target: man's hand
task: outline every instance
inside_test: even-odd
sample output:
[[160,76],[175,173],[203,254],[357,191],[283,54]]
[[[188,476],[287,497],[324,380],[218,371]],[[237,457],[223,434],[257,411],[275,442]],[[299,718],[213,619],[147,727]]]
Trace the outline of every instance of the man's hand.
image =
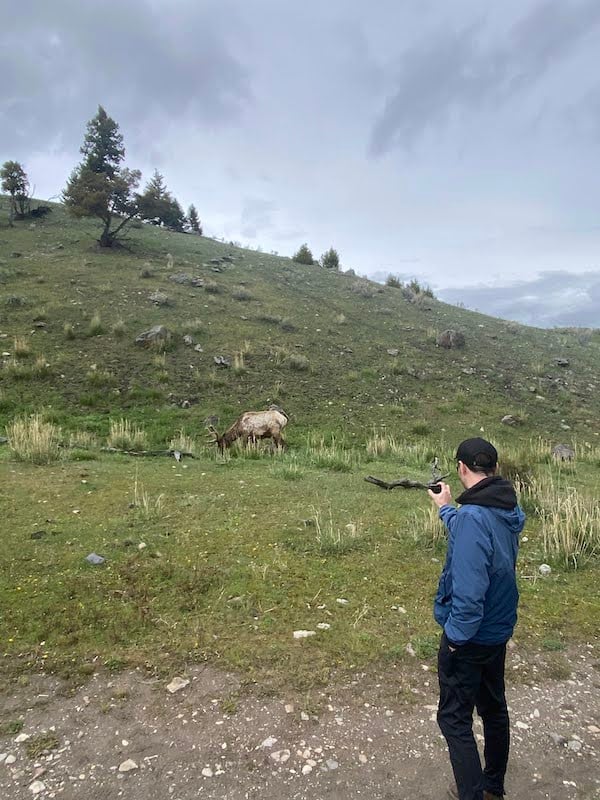
[[440,482],[441,490],[438,494],[428,489],[428,493],[434,504],[440,508],[444,505],[452,504],[452,496],[450,487],[447,483]]

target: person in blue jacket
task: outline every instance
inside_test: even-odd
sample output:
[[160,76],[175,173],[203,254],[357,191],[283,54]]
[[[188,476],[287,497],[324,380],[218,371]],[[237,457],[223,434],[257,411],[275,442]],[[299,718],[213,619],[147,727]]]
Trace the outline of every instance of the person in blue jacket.
[[[434,617],[443,629],[438,655],[438,673],[440,694],[437,720],[447,743],[456,785],[449,788],[447,797],[456,800],[500,800],[504,795],[504,781],[508,760],[510,733],[504,681],[506,644],[512,634],[517,618],[518,592],[516,580],[516,562],[520,535],[526,518],[519,504],[512,484],[497,474],[498,453],[492,444],[481,438],[471,438],[460,443],[456,455],[458,477],[465,490],[457,499],[461,508],[453,507],[450,487],[443,482],[439,493],[428,491],[448,532],[447,554],[434,605]],[[482,767],[472,728],[474,707],[484,722],[484,767]]]

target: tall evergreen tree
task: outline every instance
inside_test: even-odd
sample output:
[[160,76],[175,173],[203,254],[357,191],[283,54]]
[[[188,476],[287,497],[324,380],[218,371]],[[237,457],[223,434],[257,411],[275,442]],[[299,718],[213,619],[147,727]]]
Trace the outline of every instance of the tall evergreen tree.
[[197,210],[193,204],[189,207],[186,221],[188,226],[190,230],[194,233],[198,235],[202,235],[202,228],[198,214]]
[[84,160],[73,171],[63,192],[63,200],[70,213],[77,217],[93,216],[100,219],[103,226],[98,242],[102,247],[111,247],[121,237],[127,224],[138,214],[138,199],[134,192],[141,178],[140,170],[131,170],[120,167],[125,154],[122,135],[116,122],[107,115],[103,107],[99,106],[98,113],[87,125],[87,130],[81,150]]
[[339,270],[340,264],[339,254],[337,252],[334,248],[331,248],[323,254],[321,258],[321,264],[324,268],[336,270]]
[[5,161],[0,170],[1,187],[3,191],[10,195],[10,218],[22,219],[28,214],[30,202],[29,189],[29,179],[22,165],[16,161]]
[[152,177],[148,182],[143,193],[138,198],[140,216],[155,225],[163,225],[177,231],[184,231],[185,215],[179,203],[167,189],[162,174],[155,170]]
[[306,243],[303,243],[293,257],[293,261],[301,264],[312,265],[314,262],[313,256],[311,251],[308,247]]
[[106,174],[113,177],[119,168],[119,166],[125,155],[125,150],[123,144],[123,137],[119,130],[118,124],[108,115],[103,107],[99,105],[97,115],[87,123],[87,131],[80,151],[84,157],[83,165],[94,172]]

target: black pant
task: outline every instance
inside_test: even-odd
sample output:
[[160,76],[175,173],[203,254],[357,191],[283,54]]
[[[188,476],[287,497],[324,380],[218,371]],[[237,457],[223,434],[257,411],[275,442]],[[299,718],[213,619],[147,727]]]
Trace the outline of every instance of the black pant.
[[[509,719],[505,696],[504,676],[506,644],[490,646],[468,643],[454,650],[444,633],[441,639],[438,657],[438,670],[440,697],[437,718],[439,726],[446,740],[460,800],[482,800],[484,790],[500,797],[504,795],[504,779],[509,755]],[[483,771],[472,729],[474,706],[483,721],[485,767]]]

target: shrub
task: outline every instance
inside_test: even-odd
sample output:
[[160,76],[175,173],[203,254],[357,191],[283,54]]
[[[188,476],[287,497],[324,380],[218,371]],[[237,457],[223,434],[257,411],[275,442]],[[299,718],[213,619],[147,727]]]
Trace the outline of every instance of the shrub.
[[140,428],[131,424],[129,420],[122,418],[119,421],[111,420],[109,435],[107,439],[108,446],[118,449],[131,450],[142,450],[147,448],[147,437],[145,432]]
[[246,372],[247,368],[245,363],[244,354],[242,351],[234,353],[233,364],[233,370],[236,375],[242,374]]
[[43,354],[40,354],[35,360],[33,367],[33,372],[34,376],[39,377],[44,377],[50,374],[50,365]]
[[390,274],[386,280],[386,284],[388,287],[401,289],[403,285],[401,280],[397,276]]
[[120,339],[124,337],[125,333],[125,324],[123,320],[118,320],[112,327],[112,333],[115,338]]
[[335,315],[334,319],[336,323],[340,325],[344,324],[348,321],[343,313],[340,313]]
[[115,385],[116,379],[113,373],[108,370],[102,369],[97,369],[94,365],[87,373],[86,378],[92,386],[99,387],[107,387]]
[[72,323],[65,322],[63,326],[63,332],[66,339],[71,340],[75,338],[75,331],[74,327]]
[[366,299],[369,299],[373,297],[375,293],[370,283],[366,280],[358,280],[353,283],[350,288],[352,292]]
[[292,260],[297,263],[308,265],[314,264],[314,259],[312,253],[308,247],[306,243],[302,245],[294,255]]
[[207,279],[204,283],[204,289],[207,294],[213,295],[220,294],[222,290],[220,285],[213,280]]
[[234,299],[241,302],[247,302],[253,299],[251,292],[244,287],[240,287],[232,293],[233,300]]
[[310,368],[310,363],[307,357],[301,354],[291,354],[286,361],[287,365],[294,371],[306,371]]
[[21,337],[14,337],[14,354],[16,358],[28,358],[31,354],[31,350],[30,346],[28,342],[25,338]]
[[334,248],[331,248],[323,254],[321,258],[321,267],[328,269],[332,269],[338,271],[340,267],[340,262],[339,255]]
[[287,332],[292,332],[296,331],[296,326],[291,320],[287,318],[282,318],[279,324],[281,329]]
[[29,417],[17,418],[6,427],[10,450],[18,460],[39,464],[46,464],[58,460],[60,456],[60,428],[44,420],[38,413]]
[[25,297],[17,295],[8,295],[5,299],[5,304],[10,308],[16,308],[21,307],[26,305],[27,301]]
[[101,319],[100,315],[97,311],[92,318],[89,325],[88,330],[88,336],[96,336],[104,334],[104,328]]

